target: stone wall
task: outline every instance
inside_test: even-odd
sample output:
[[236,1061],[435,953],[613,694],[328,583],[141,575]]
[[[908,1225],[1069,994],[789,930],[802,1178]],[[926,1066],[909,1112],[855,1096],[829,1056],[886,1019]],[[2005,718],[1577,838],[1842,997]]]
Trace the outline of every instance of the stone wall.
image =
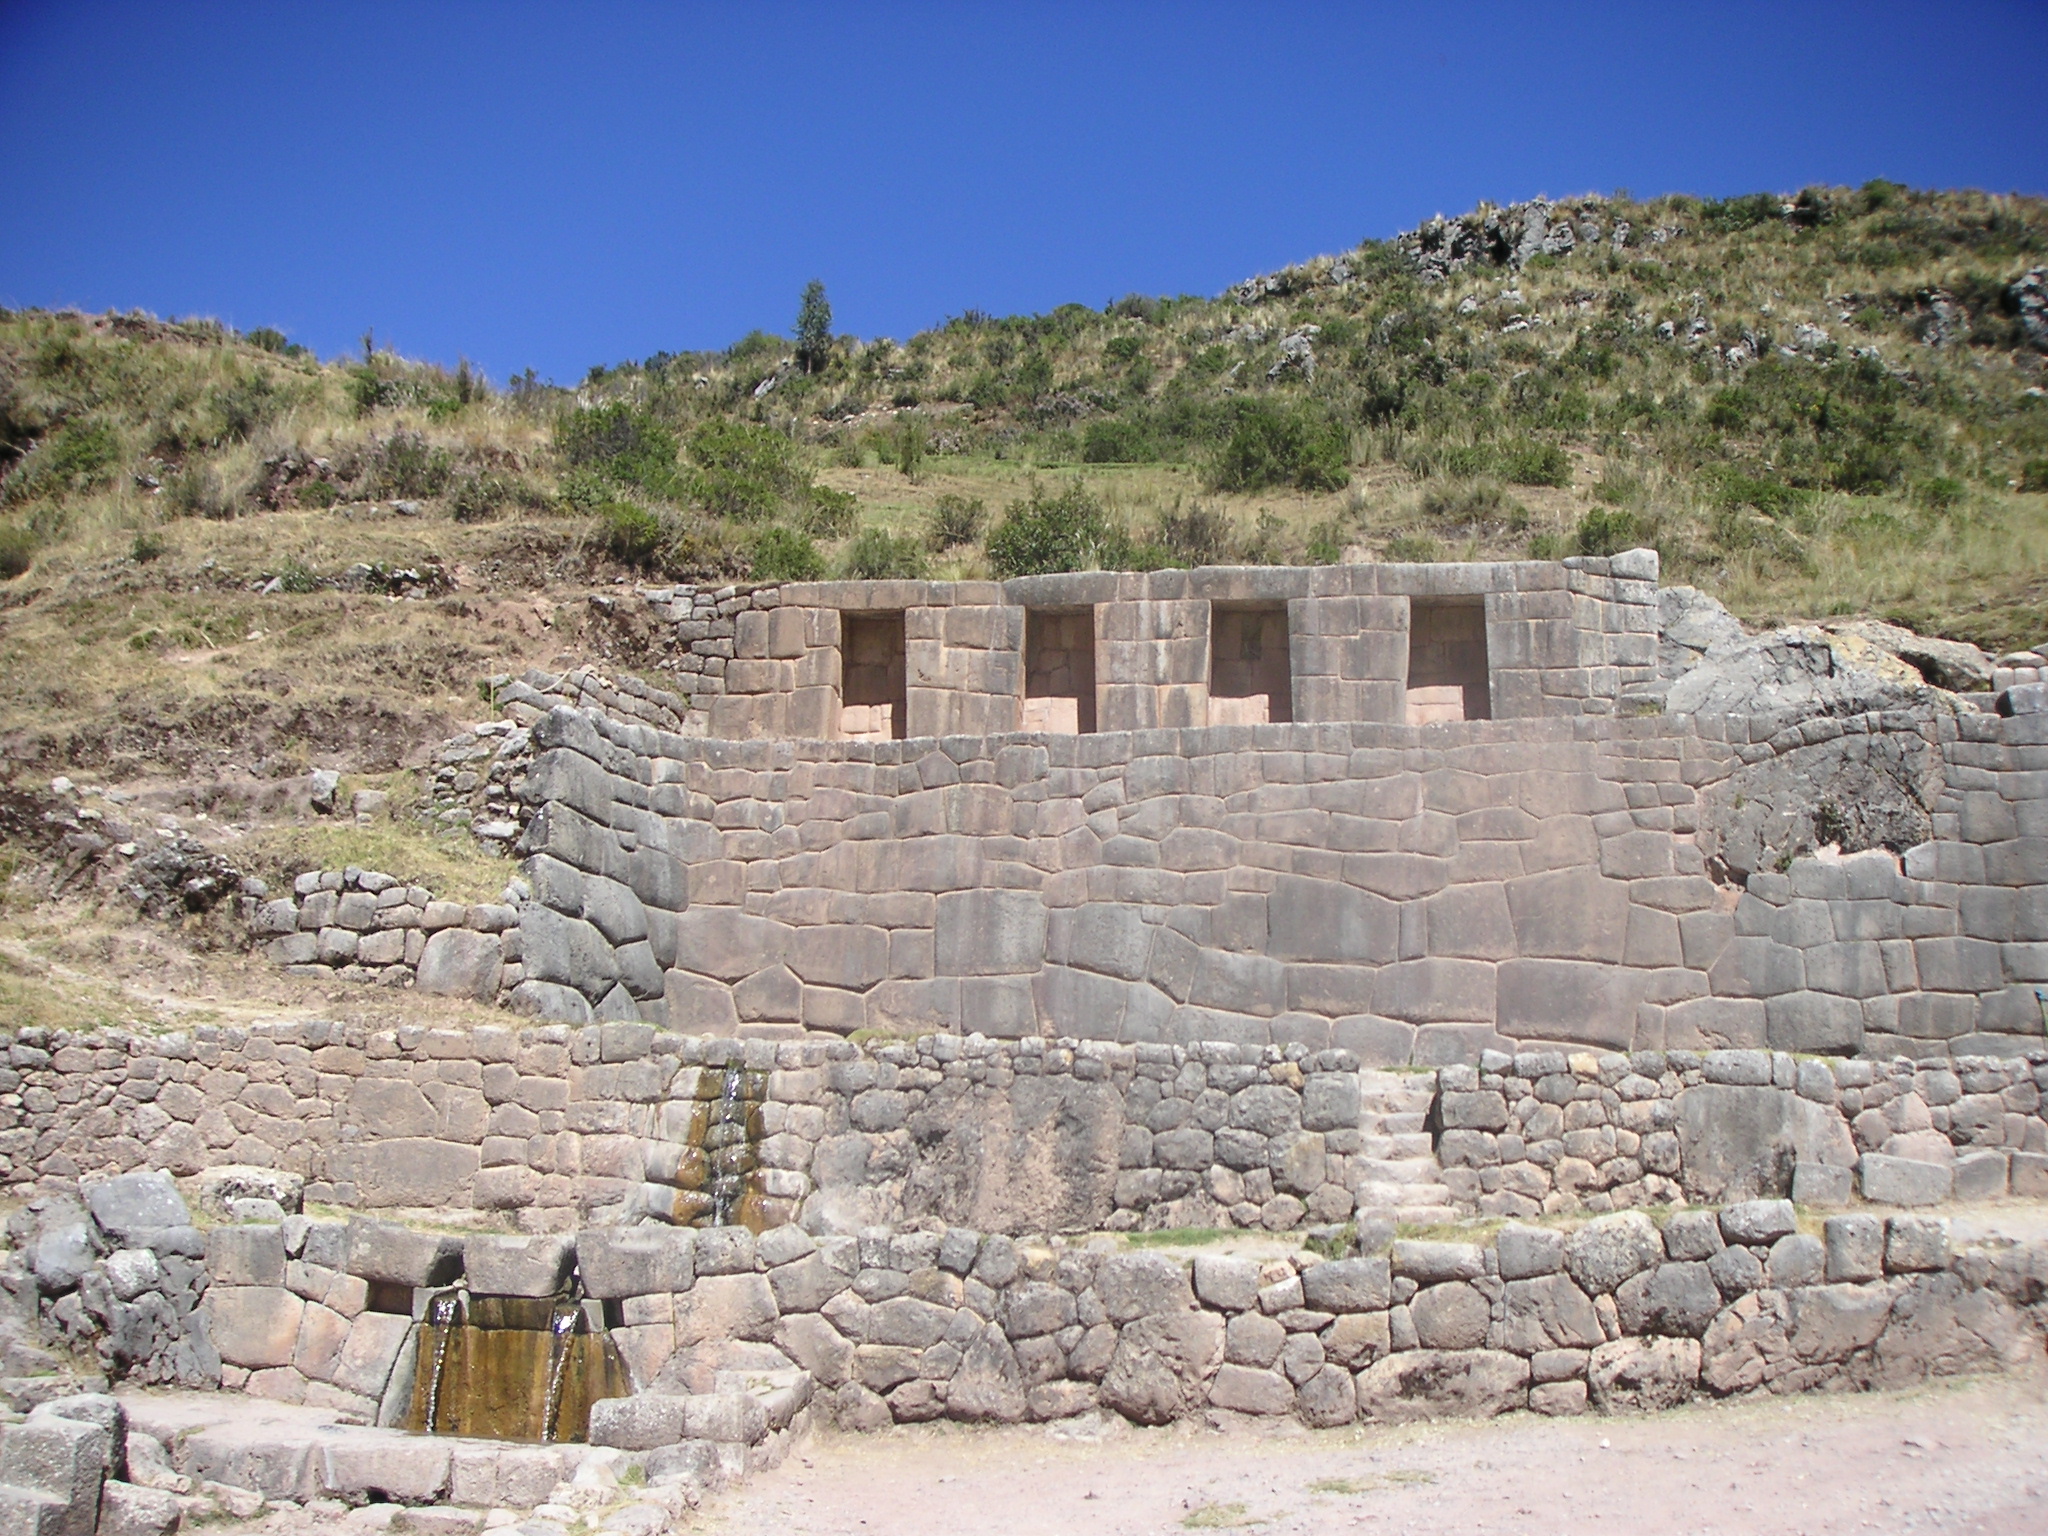
[[156,1166],[186,1177],[228,1165],[276,1169],[302,1178],[305,1200],[348,1207],[493,1211],[536,1233],[643,1214],[697,1220],[715,1146],[706,1118],[731,1081],[749,1130],[737,1156],[756,1220],[827,1232],[929,1219],[1011,1233],[1210,1225],[1312,1230],[1386,1210],[1414,1219],[1596,1212],[1664,1201],[1796,1193],[1808,1203],[1846,1202],[1857,1192],[1893,1205],[2048,1192],[2048,1129],[2040,1105],[2048,1059],[1828,1063],[1754,1051],[1496,1055],[1436,1073],[1376,1073],[1337,1048],[929,1038],[876,1044],[688,1038],[634,1023],[369,1031],[358,1025],[295,1022],[164,1035],[22,1031],[0,1069],[0,1173],[16,1188],[74,1189],[82,1179]]
[[[684,1437],[689,1409],[749,1378],[775,1386],[755,1415],[787,1425],[811,1401],[849,1429],[944,1418],[976,1422],[1051,1420],[1098,1408],[1150,1425],[1221,1411],[1298,1419],[1317,1428],[1530,1410],[1551,1415],[1672,1407],[1695,1397],[1907,1386],[1938,1377],[2019,1368],[2041,1357],[2048,1242],[1952,1249],[1948,1222],[1926,1216],[1837,1215],[1809,1233],[1785,1200],[1678,1212],[1660,1227],[1639,1212],[1602,1216],[1574,1230],[1509,1224],[1482,1242],[1386,1240],[1328,1259],[1308,1249],[1263,1261],[1219,1253],[1184,1259],[1097,1239],[1084,1245],[1021,1241],[955,1226],[813,1238],[798,1229],[593,1229],[569,1239],[435,1236],[372,1223],[289,1222],[217,1229],[208,1240],[206,1314],[229,1381],[262,1395],[342,1406],[369,1420],[411,1390],[408,1344],[426,1293],[462,1282],[478,1294],[551,1295],[574,1271],[579,1291],[599,1303],[639,1396],[593,1413],[593,1439],[645,1454]],[[365,1305],[376,1285],[408,1305],[381,1313]]]
[[300,873],[289,897],[242,899],[251,934],[264,941],[265,955],[293,974],[378,984],[492,1002],[521,981],[518,905],[525,897],[524,883],[514,882],[499,903],[476,903],[436,900],[432,892],[380,872],[353,868]]
[[[724,739],[838,738],[871,732],[872,680],[846,671],[856,629],[874,645],[879,625],[899,634],[905,660],[904,721],[892,722],[896,739],[1012,733],[1024,727],[1032,696],[1027,684],[1026,614],[1057,615],[1062,649],[1072,651],[1076,625],[1091,637],[1088,709],[1062,728],[1105,732],[1269,721],[1406,721],[1411,615],[1446,600],[1471,610],[1457,682],[1475,678],[1456,717],[1574,716],[1612,712],[1624,690],[1655,677],[1657,563],[1653,551],[1563,562],[1211,568],[1146,573],[1072,573],[993,582],[795,582],[718,602],[718,626],[733,608],[729,658],[714,676],[700,672],[709,701],[707,734]],[[1253,615],[1260,669],[1255,689],[1243,673],[1245,621]],[[691,643],[726,646],[722,627]],[[1055,717],[1036,710],[1033,726],[1045,730]]]
[[1772,1193],[1817,1206],[1846,1206],[1854,1194],[1889,1205],[1926,1206],[1957,1199],[2048,1196],[2048,1122],[2043,1119],[2042,1089],[2048,1086],[2048,1051],[2023,1059],[1963,1058],[1952,1062],[1807,1058],[1749,1050],[1599,1054],[1546,1051],[1486,1054],[1478,1066],[1447,1066],[1438,1072],[1432,1122],[1443,1179],[1460,1208],[1508,1218],[1692,1200],[1706,1203]]
[[[764,1034],[871,1029],[1343,1047],[1374,1063],[1435,1065],[1535,1041],[1619,1049],[1763,1048],[1851,1055],[2012,1054],[2042,1041],[2048,943],[2048,717],[1905,712],[1805,719],[1731,717],[1480,721],[1423,726],[1287,725],[851,743],[695,741],[560,710],[535,725],[523,979],[514,1004],[547,1018],[643,1019],[694,1032]],[[1925,839],[1906,852],[1790,857],[1785,828],[1850,802],[1894,805]]]

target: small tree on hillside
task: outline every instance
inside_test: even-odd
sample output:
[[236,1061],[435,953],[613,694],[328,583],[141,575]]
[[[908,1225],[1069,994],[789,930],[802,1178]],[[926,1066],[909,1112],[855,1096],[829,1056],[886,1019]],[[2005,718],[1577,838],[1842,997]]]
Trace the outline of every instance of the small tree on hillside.
[[831,342],[832,313],[823,282],[814,279],[804,288],[796,328],[796,359],[805,373],[818,373],[826,366]]

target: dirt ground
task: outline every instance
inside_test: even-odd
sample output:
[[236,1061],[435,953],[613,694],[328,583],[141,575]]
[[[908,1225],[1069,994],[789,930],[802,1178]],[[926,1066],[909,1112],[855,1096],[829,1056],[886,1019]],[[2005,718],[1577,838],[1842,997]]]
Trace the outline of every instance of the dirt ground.
[[1344,1532],[1529,1536],[1606,1531],[1700,1536],[1925,1531],[2003,1536],[2048,1532],[2048,1380],[2036,1375],[1872,1395],[1720,1403],[1643,1418],[1513,1419],[1334,1431],[1174,1428],[1150,1431],[1093,1422],[987,1431],[937,1427],[869,1437],[826,1435],[697,1513],[691,1530],[819,1536],[1059,1536],[1249,1528],[1263,1535]]

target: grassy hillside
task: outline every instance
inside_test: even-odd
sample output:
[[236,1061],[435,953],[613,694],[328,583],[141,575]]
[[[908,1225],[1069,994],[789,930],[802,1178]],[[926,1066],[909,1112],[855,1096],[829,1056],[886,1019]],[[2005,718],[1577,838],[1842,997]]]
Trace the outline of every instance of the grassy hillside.
[[318,761],[389,770],[474,710],[476,679],[502,667],[586,659],[602,638],[588,594],[628,575],[977,574],[1096,565],[1549,555],[1654,542],[1672,579],[1703,585],[1751,620],[1868,612],[2001,650],[2048,635],[2048,293],[2021,280],[2048,262],[2048,203],[1878,184],[1727,201],[1602,199],[1480,212],[1242,284],[1220,298],[1141,298],[1004,319],[971,312],[902,342],[814,336],[806,349],[759,331],[728,349],[597,368],[573,391],[519,378],[506,387],[377,351],[322,364],[276,334],[118,315],[0,313],[0,744],[13,762],[134,773],[235,767],[264,778]]

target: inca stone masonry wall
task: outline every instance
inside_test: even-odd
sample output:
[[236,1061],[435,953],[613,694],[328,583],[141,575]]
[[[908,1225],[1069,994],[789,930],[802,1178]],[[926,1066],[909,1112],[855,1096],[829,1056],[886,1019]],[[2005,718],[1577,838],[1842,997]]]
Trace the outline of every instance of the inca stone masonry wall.
[[[1756,1047],[1839,1054],[2012,1054],[2042,1041],[2048,934],[2048,717],[1903,712],[1789,722],[1741,717],[1472,721],[1428,726],[1303,724],[895,742],[692,741],[565,710],[536,723],[522,981],[514,1003],[547,1018],[642,1019],[697,1033],[918,1031],[1340,1046],[1371,1062],[1437,1064],[1536,1041],[1621,1049]],[[1866,781],[1925,794],[1929,838],[1899,859],[1883,851],[1757,867],[1786,818],[1815,814],[1815,777],[1844,794]]]
[[1597,1212],[1673,1200],[1796,1194],[1809,1203],[1844,1203],[1857,1193],[1895,1205],[2048,1191],[2048,1128],[2041,1111],[2048,1052],[2031,1061],[1823,1062],[1753,1051],[1488,1055],[1478,1067],[1396,1075],[1363,1069],[1343,1050],[938,1037],[861,1047],[847,1041],[690,1039],[636,1024],[368,1032],[356,1025],[293,1023],[165,1035],[21,1033],[0,1070],[0,1156],[10,1185],[64,1189],[100,1175],[156,1166],[185,1177],[229,1164],[276,1168],[304,1177],[304,1199],[353,1207],[492,1211],[534,1233],[653,1214],[675,1220],[704,1173],[703,1107],[735,1072],[755,1110],[747,1153],[758,1219],[828,1233],[931,1219],[1005,1233],[1219,1225],[1293,1230],[1394,1210],[1415,1217],[1402,1176],[1441,1179],[1434,1216]]

